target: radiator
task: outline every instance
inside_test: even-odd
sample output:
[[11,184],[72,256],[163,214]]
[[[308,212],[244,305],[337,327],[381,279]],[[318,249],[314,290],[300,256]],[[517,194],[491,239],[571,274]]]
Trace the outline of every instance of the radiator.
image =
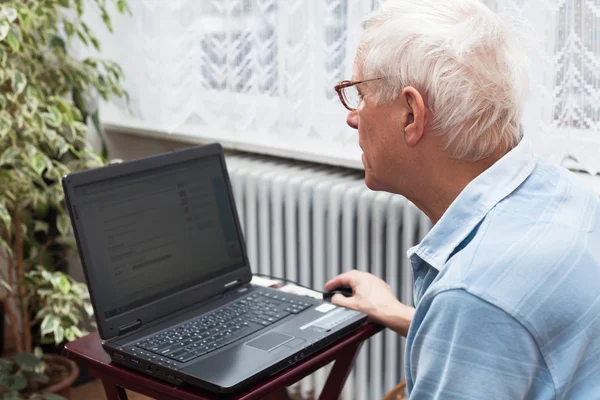
[[[412,305],[412,274],[406,254],[407,249],[420,241],[430,228],[429,220],[404,197],[371,191],[364,185],[363,172],[252,155],[235,155],[226,158],[251,265],[254,272],[285,278],[321,290],[327,280],[343,272],[354,268],[372,273],[389,283],[401,301]],[[404,340],[391,332],[385,331],[366,342],[357,359],[355,367],[344,388],[343,400],[363,400],[382,399],[385,392],[395,386],[404,376]],[[308,399],[315,390],[318,394],[323,387],[330,365],[297,383],[296,388]]]

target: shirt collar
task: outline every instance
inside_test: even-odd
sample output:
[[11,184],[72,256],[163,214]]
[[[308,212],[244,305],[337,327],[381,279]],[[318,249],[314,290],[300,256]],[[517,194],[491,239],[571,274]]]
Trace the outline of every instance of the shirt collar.
[[408,250],[408,256],[414,266],[420,264],[420,260],[415,259],[416,256],[438,270],[442,268],[454,250],[484,218],[491,209],[520,186],[533,171],[536,164],[536,159],[528,141],[523,138],[518,145],[467,185],[421,242]]

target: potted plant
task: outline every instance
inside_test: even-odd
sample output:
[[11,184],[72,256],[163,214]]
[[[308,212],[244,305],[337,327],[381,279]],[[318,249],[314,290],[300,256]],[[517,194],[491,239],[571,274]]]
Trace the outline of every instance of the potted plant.
[[44,360],[38,351],[36,354],[28,353],[20,353],[10,359],[0,359],[0,395],[2,400],[16,400],[20,399],[37,400],[66,400],[64,396],[68,396],[68,389],[71,383],[76,379],[77,367],[72,361],[53,355],[48,361],[48,357]]
[[[5,0],[0,3],[0,133],[0,254],[7,265],[6,271],[0,269],[0,298],[3,302],[17,353],[32,354],[34,332],[29,328],[39,323],[42,337],[56,341],[62,335],[67,340],[79,336],[78,324],[72,314],[49,314],[47,307],[59,293],[63,302],[67,297],[73,306],[78,306],[84,286],[76,285],[65,276],[52,274],[57,259],[48,256],[52,247],[70,242],[70,222],[64,210],[64,198],[60,182],[61,177],[68,172],[101,166],[106,163],[106,157],[95,152],[87,140],[88,122],[99,126],[97,112],[89,109],[86,99],[96,95],[106,99],[112,96],[122,97],[126,94],[121,86],[122,72],[117,64],[97,58],[76,59],[70,51],[75,40],[99,50],[98,40],[83,20],[84,0],[35,1],[31,0]],[[107,28],[112,28],[105,0],[93,0]],[[13,359],[10,370],[24,376],[23,356]],[[128,11],[126,0],[113,0],[119,12]],[[43,287],[46,292],[38,293],[36,287]]]
[[[39,266],[25,274],[25,286],[32,305],[39,310],[32,321],[38,329],[39,340],[32,340],[41,344],[57,344],[84,336],[89,333],[79,328],[82,320],[94,316],[86,285],[59,271],[50,272],[43,267]],[[57,394],[68,396],[69,388],[78,376],[79,369],[76,364],[66,358],[50,354],[43,354],[40,348],[36,347],[34,354],[26,352],[19,353],[13,358],[0,360],[0,399],[4,400],[25,398],[33,400],[40,399],[52,400],[65,399]]]
[[95,327],[93,319],[93,311],[87,287],[84,283],[78,282],[68,275],[60,271],[49,272],[42,266],[28,272],[26,276],[26,286],[31,290],[32,308],[38,310],[32,323],[38,327],[39,340],[33,340],[41,345],[58,345],[66,341],[71,341],[84,336],[90,333],[80,327],[84,321]]

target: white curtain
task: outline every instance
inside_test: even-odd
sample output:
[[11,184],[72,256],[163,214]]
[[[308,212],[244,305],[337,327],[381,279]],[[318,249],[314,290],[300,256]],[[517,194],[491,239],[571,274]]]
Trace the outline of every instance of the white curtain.
[[[103,106],[102,118],[106,125],[152,131],[160,134],[220,141],[226,146],[350,166],[361,166],[356,133],[345,125],[345,110],[339,102],[333,87],[339,80],[351,78],[353,57],[361,34],[360,22],[379,1],[374,0],[135,0],[130,2],[133,15],[115,18],[115,34],[109,35],[90,14],[87,19],[97,28],[103,48],[103,55],[121,63],[127,78],[126,87],[131,97],[131,108],[128,112],[122,104],[113,103]],[[542,154],[566,166],[595,174],[600,172],[600,101],[600,57],[600,0],[484,0],[489,7],[499,11],[509,9],[527,17],[538,34],[538,45],[532,55],[534,63],[531,92],[524,123],[525,131]]]

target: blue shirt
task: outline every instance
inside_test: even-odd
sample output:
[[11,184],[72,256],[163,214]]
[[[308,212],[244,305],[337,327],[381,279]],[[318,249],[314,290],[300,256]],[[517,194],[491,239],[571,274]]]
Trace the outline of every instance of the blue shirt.
[[411,248],[408,253],[413,268],[416,311],[407,337],[406,376],[410,399],[600,399],[600,202],[598,196],[565,169],[545,162],[533,154],[528,143],[524,139],[519,145],[469,184],[418,246]]

